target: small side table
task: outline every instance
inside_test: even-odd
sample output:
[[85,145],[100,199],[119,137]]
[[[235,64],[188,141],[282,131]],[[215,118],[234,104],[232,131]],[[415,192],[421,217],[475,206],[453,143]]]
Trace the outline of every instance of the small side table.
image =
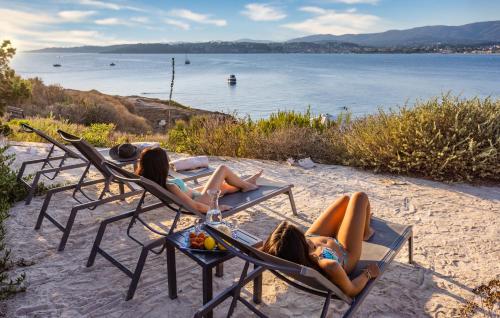
[[[177,284],[175,258],[175,248],[176,248],[200,265],[202,269],[202,280],[203,304],[208,303],[213,297],[213,268],[216,267],[216,276],[221,277],[223,274],[223,263],[235,256],[228,252],[198,252],[186,248],[186,238],[193,229],[193,227],[190,227],[173,234],[167,237],[167,267],[168,275],[169,297],[174,300],[177,296]],[[258,246],[262,244],[262,240],[255,236],[238,228],[236,231],[236,239],[250,246]],[[262,287],[262,276],[260,275],[254,279],[254,302],[261,303]],[[212,311],[205,316],[208,318],[212,318]]]

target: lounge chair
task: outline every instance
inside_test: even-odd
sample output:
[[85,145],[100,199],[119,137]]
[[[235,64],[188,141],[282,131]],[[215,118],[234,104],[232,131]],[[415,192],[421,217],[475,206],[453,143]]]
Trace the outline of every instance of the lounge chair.
[[[75,220],[77,212],[84,209],[94,209],[98,206],[107,203],[128,198],[142,193],[142,189],[135,189],[129,184],[113,179],[113,177],[103,165],[105,160],[103,155],[91,145],[82,139],[60,130],[57,131],[64,140],[71,143],[81,154],[86,160],[86,167],[78,182],[73,184],[50,189],[47,193],[40,211],[35,228],[39,230],[45,217],[51,222],[63,233],[58,250],[63,251]],[[78,204],[73,206],[65,226],[58,222],[54,217],[49,214],[47,210],[54,194],[71,190],[73,191],[72,197]],[[98,185],[103,183],[103,189],[97,197],[93,197],[83,190],[85,187]],[[102,176],[102,178],[86,181],[89,171],[93,165]],[[119,194],[113,194],[110,189],[111,182],[119,185]],[[83,196],[83,200],[76,195]],[[123,166],[131,163],[122,163]],[[126,185],[129,191],[124,190]]]
[[[413,240],[412,227],[386,222],[377,218],[373,218],[372,225],[376,232],[374,236],[367,242],[363,242],[362,255],[354,271],[350,275],[352,279],[361,273],[362,269],[366,268],[368,262],[377,262],[381,272],[379,276],[369,282],[360,294],[353,298],[346,295],[335,285],[324,276],[314,269],[281,259],[244,244],[209,226],[205,226],[205,230],[218,242],[225,246],[229,251],[246,262],[242,273],[238,282],[225,290],[197,311],[194,317],[201,317],[212,310],[229,297],[233,297],[227,317],[231,316],[239,300],[241,302],[260,317],[268,317],[240,295],[241,289],[263,271],[268,270],[277,277],[290,285],[308,293],[325,298],[324,305],[320,317],[326,317],[331,299],[341,300],[349,305],[348,311],[344,313],[342,317],[351,317],[358,309],[375,284],[381,277],[387,267],[398,253],[406,241],[408,241],[409,257],[409,263],[413,262],[412,256]],[[249,264],[253,264],[255,268],[252,272],[248,273]]]
[[[83,139],[58,129],[58,132],[62,139],[72,144],[78,150],[85,161],[85,169],[78,182],[73,184],[55,188],[48,191],[41,209],[38,218],[35,228],[37,231],[40,227],[45,217],[64,233],[57,250],[61,251],[64,249],[78,211],[85,209],[94,210],[97,206],[119,200],[123,200],[129,197],[142,194],[143,190],[140,188],[134,188],[132,184],[113,179],[113,177],[103,163],[112,160],[109,155],[109,148],[103,151],[99,151]],[[73,207],[65,226],[58,222],[54,217],[49,214],[47,210],[54,194],[71,190],[73,191],[72,197],[78,204]],[[206,168],[200,170],[180,172],[176,176],[186,181],[195,181],[212,173],[213,168]],[[98,185],[99,184],[104,184],[103,190],[97,197],[93,197],[83,190],[85,187]],[[86,179],[92,166],[102,175],[102,178],[86,181]],[[111,183],[116,183],[119,187],[119,194],[113,194],[110,190]],[[122,162],[118,161],[112,161],[116,165],[125,166],[137,163],[133,161]],[[129,191],[125,191],[126,186]]]
[[[97,254],[101,255],[132,279],[127,293],[126,300],[133,298],[144,265],[149,251],[159,255],[167,246],[166,237],[174,233],[179,219],[183,213],[192,214],[204,220],[205,215],[199,212],[185,207],[179,199],[168,191],[151,180],[138,176],[106,161],[104,164],[116,180],[129,183],[133,183],[142,188],[144,192],[137,206],[134,210],[107,219],[102,221],[87,263],[87,268],[93,265]],[[107,225],[130,218],[126,234],[135,242],[142,246],[142,250],[134,271],[130,270],[100,247]],[[232,205],[232,210],[222,212],[224,218],[229,216],[281,194],[288,194],[293,213],[296,214],[292,191],[293,185],[282,184],[261,178],[258,183],[260,187],[256,190],[244,193],[240,192],[225,195],[220,200],[220,204]],[[162,231],[152,227],[141,218],[141,214],[161,207],[167,207],[174,212],[173,221],[170,227]],[[143,243],[131,234],[131,228],[138,221],[151,232],[158,234],[160,238]],[[145,206],[144,198],[149,193],[161,201]],[[174,252],[172,248],[167,248],[167,258]]]
[[[23,183],[28,188],[28,194],[25,200],[26,205],[30,204],[37,191],[40,179],[43,176],[49,180],[53,180],[58,176],[61,171],[75,169],[84,167],[88,164],[87,160],[63,144],[54,139],[43,132],[30,126],[24,123],[20,125],[22,130],[27,133],[34,133],[52,145],[46,157],[42,159],[29,160],[22,163],[21,167],[17,175],[17,179]],[[41,168],[36,172],[31,183],[29,183],[23,179],[26,168],[31,165],[38,165],[42,164]],[[65,165],[67,159],[72,159],[80,162]],[[54,155],[57,148],[63,151],[63,154]],[[54,161],[60,161],[57,165]]]

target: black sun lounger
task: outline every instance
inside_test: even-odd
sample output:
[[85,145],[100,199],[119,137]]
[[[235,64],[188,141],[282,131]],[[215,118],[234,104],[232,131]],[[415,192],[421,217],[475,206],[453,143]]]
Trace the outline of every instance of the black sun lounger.
[[[58,250],[60,251],[64,250],[66,243],[71,231],[77,212],[84,209],[94,209],[98,206],[107,203],[127,198],[142,193],[142,189],[134,189],[131,185],[114,179],[107,169],[103,164],[105,160],[101,153],[86,141],[63,131],[58,130],[58,132],[63,139],[71,143],[81,154],[86,160],[86,166],[84,172],[77,183],[55,188],[48,191],[39,214],[35,229],[39,230],[45,217],[52,222],[57,228],[63,232],[63,236],[60,242]],[[73,199],[78,203],[72,208],[65,226],[60,223],[52,216],[47,211],[53,195],[60,192],[68,191],[71,190]],[[97,197],[93,197],[83,190],[85,187],[100,184],[104,184],[103,189]],[[101,174],[102,178],[86,181],[89,171],[92,166]],[[119,194],[113,194],[110,189],[111,182],[119,185]],[[129,191],[125,192],[125,185]]]
[[[53,180],[58,176],[61,171],[85,167],[88,163],[83,157],[63,144],[54,139],[45,133],[28,125],[24,123],[20,125],[23,132],[30,133],[34,133],[52,145],[46,157],[42,159],[29,160],[22,163],[21,167],[17,175],[17,179],[23,183],[28,188],[28,194],[25,200],[26,205],[30,204],[37,191],[40,179],[43,176],[49,180]],[[36,172],[32,180],[31,184],[23,179],[26,168],[31,165],[38,165],[42,164],[41,168]],[[75,163],[69,164],[65,164],[67,159],[73,159],[78,161]],[[63,154],[54,155],[57,149],[62,150]],[[55,161],[60,161],[57,163],[53,162]]]
[[[411,226],[401,225],[387,222],[374,217],[371,224],[376,232],[368,242],[363,242],[362,254],[356,267],[350,275],[352,279],[360,274],[362,270],[366,267],[368,262],[377,262],[381,272],[377,278],[370,280],[362,292],[354,298],[347,296],[335,285],[331,281],[314,269],[281,259],[244,244],[209,226],[204,226],[205,230],[218,242],[225,246],[231,253],[245,261],[245,266],[238,282],[225,290],[197,311],[194,317],[199,318],[210,312],[227,298],[233,297],[227,316],[232,316],[238,300],[260,317],[268,317],[247,300],[241,297],[240,290],[249,282],[266,270],[270,271],[276,276],[290,285],[308,293],[325,298],[324,305],[320,317],[326,317],[331,299],[341,300],[349,305],[349,309],[341,317],[351,317],[360,306],[365,298],[405,243],[408,241],[409,257],[409,262],[412,263],[413,235]],[[248,273],[249,264],[253,264],[255,268],[252,272]]]
[[[179,219],[183,213],[191,214],[203,219],[206,215],[183,206],[182,201],[168,191],[151,180],[138,176],[106,161],[104,164],[113,175],[114,178],[123,182],[133,183],[145,190],[137,206],[134,210],[125,213],[102,221],[87,263],[87,268],[93,265],[97,254],[101,255],[132,279],[127,293],[126,300],[133,298],[144,265],[148,254],[150,251],[156,254],[161,254],[166,247],[167,242],[166,237],[174,233]],[[123,220],[130,218],[130,222],[127,231],[128,236],[142,247],[141,253],[133,272],[118,261],[100,247],[106,228],[109,224]],[[244,193],[238,192],[226,195],[220,199],[220,204],[227,204],[233,207],[231,210],[222,212],[224,218],[272,198],[281,194],[286,194],[289,198],[292,208],[293,213],[296,214],[292,191],[293,185],[281,184],[260,178],[258,182],[260,186],[257,190]],[[173,213],[173,222],[167,231],[160,231],[152,227],[141,218],[141,214],[161,207],[168,207]],[[134,237],[131,232],[132,227],[138,221],[150,231],[160,235],[160,238],[144,243]],[[161,201],[145,206],[144,203],[145,196],[149,193]],[[174,253],[173,249],[167,249],[167,259],[170,253]]]

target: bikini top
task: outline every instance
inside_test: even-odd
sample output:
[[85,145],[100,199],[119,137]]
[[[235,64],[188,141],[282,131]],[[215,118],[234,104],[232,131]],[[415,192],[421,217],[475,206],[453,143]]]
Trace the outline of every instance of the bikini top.
[[[165,183],[177,186],[182,192],[187,193],[188,193],[190,189],[187,186],[183,180],[178,178],[174,178],[170,179]],[[191,197],[193,200],[202,195],[201,193],[195,190],[191,190]]]
[[[338,263],[345,269],[346,265],[347,257],[347,253],[342,245],[336,238],[330,238],[334,240],[334,242],[339,248],[342,254],[342,257],[339,256],[337,252],[333,249],[325,246],[322,246],[322,251],[320,255],[321,258],[331,260]],[[309,237],[318,237],[319,235],[310,234],[306,236]]]
[[188,192],[189,190],[189,189],[183,180],[178,178],[171,178],[173,179],[169,179],[166,183],[168,184],[175,185],[183,192]]

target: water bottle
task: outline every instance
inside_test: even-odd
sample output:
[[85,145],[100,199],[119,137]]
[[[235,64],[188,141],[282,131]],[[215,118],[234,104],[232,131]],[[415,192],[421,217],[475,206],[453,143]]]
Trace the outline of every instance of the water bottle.
[[217,225],[222,223],[222,214],[219,208],[219,206],[218,202],[221,191],[219,190],[208,190],[207,193],[210,197],[210,205],[206,215],[206,223],[213,226]]

